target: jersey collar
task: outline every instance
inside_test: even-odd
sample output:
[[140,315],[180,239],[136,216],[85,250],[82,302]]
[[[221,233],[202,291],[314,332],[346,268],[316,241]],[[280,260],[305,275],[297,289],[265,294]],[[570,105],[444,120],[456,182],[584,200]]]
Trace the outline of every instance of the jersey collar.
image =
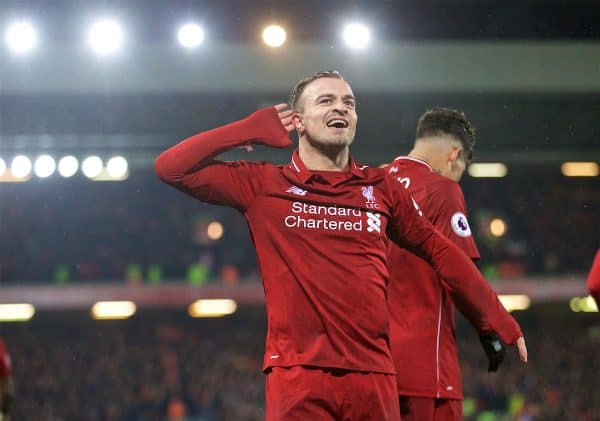
[[426,167],[427,168],[432,172],[434,172],[430,164],[423,160],[417,158],[406,156],[399,156],[394,159],[394,161],[403,160],[405,160],[412,161]]
[[[314,172],[306,168],[299,156],[298,148],[293,152],[291,160],[286,169],[296,177],[303,184],[308,182],[315,174]],[[350,155],[349,159],[350,175],[360,178],[365,178],[364,169],[367,167],[356,163]]]

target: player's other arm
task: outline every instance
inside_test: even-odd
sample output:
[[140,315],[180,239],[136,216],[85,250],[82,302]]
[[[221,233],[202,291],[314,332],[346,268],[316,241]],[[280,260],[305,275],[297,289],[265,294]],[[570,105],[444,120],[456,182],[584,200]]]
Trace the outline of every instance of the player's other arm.
[[[434,206],[432,223],[441,233],[458,247],[473,261],[479,259],[480,255],[472,235],[467,218],[467,210],[462,190],[458,184],[451,180],[444,178],[433,186],[428,197],[431,202],[430,207]],[[478,332],[480,342],[488,360],[488,371],[497,371],[505,356],[506,347],[498,335],[491,327],[486,314],[479,312],[477,307],[473,306],[470,302],[463,299],[461,295],[450,289],[453,302],[459,311],[465,316]],[[506,318],[505,323],[509,324],[512,317],[505,309],[499,316]]]
[[593,296],[596,302],[600,307],[600,248],[597,252],[589,274],[587,282],[589,293]]
[[494,292],[473,263],[459,248],[433,227],[426,218],[420,215],[408,193],[403,189],[392,186],[390,190],[394,201],[393,207],[394,213],[391,220],[389,234],[391,239],[401,246],[406,248],[428,261],[449,289],[464,301],[469,303],[478,313],[485,314],[492,330],[496,332],[505,343],[518,345],[520,356],[523,361],[528,360],[522,332],[516,321],[512,317],[504,318],[505,310]]
[[288,134],[292,127],[291,119],[292,111],[287,109],[287,104],[279,105],[262,109],[241,120],[192,136],[160,154],[155,161],[155,169],[161,180],[199,199],[210,203],[242,206],[250,194],[247,179],[252,176],[252,166],[245,162],[222,162],[214,159],[217,155],[233,148],[261,144],[282,149],[292,144]]

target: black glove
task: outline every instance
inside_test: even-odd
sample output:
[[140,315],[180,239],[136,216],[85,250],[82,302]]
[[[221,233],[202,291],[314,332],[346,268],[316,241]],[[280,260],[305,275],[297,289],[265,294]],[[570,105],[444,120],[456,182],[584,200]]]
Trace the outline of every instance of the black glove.
[[480,341],[488,359],[488,372],[495,372],[503,361],[505,355],[506,349],[505,345],[500,338],[495,332],[492,332],[479,335]]

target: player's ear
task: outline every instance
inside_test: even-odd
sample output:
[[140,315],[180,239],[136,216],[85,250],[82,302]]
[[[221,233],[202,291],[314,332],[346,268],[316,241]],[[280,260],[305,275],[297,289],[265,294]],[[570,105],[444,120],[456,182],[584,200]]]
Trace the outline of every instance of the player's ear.
[[454,163],[458,160],[460,156],[461,148],[455,147],[453,146],[450,151],[449,156],[449,161],[450,163]]
[[302,116],[299,114],[295,112],[292,116],[292,120],[295,130],[300,134],[304,133],[305,127]]

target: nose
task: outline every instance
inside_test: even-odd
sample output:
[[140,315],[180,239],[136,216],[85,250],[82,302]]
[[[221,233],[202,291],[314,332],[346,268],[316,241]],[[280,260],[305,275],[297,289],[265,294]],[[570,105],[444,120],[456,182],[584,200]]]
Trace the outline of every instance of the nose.
[[342,113],[340,114],[345,114],[348,112],[347,107],[344,102],[343,100],[339,99],[340,100],[336,100],[333,104],[333,111],[336,111]]

